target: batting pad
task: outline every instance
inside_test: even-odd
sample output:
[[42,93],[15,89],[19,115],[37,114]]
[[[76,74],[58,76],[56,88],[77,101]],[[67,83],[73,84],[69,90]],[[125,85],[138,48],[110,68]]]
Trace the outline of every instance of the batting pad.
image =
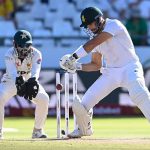
[[92,134],[93,133],[92,128],[91,121],[92,123],[92,108],[91,111],[87,112],[87,111],[84,107],[80,102],[80,98],[78,97],[77,96],[73,102],[72,107],[72,109],[73,111],[76,116],[76,119],[77,123],[82,135],[87,136]]
[[137,105],[144,115],[148,120],[150,123],[150,94],[147,88],[144,83],[144,81],[139,79],[139,80],[134,81],[130,86],[130,90],[129,93],[131,97],[133,102]]

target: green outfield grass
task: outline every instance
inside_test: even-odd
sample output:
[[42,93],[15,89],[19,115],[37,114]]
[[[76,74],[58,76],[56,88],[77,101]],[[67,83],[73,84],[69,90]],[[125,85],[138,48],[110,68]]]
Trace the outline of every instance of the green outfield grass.
[[[134,117],[122,118],[94,118],[93,121],[94,134],[89,137],[85,137],[81,139],[58,140],[56,138],[56,118],[48,118],[45,127],[45,131],[48,135],[50,139],[44,140],[32,140],[31,137],[32,129],[34,121],[34,118],[27,118],[21,117],[23,118],[15,118],[6,118],[4,124],[4,128],[5,130],[4,135],[4,139],[0,141],[0,150],[75,150],[79,150],[83,149],[88,150],[150,150],[150,125],[145,118],[132,118]],[[70,130],[74,129],[73,128],[73,121],[71,118],[70,123]],[[64,120],[63,118],[62,123],[62,129],[65,129]]]

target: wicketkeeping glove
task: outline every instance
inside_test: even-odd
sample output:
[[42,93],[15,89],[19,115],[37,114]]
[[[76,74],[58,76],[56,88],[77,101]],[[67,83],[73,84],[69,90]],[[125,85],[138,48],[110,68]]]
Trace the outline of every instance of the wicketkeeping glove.
[[20,77],[16,77],[16,81],[15,82],[17,90],[17,95],[21,96],[22,98],[24,96],[26,91],[26,87],[25,82],[22,76],[18,76]]
[[26,99],[31,100],[37,96],[35,95],[37,95],[39,90],[39,86],[38,82],[37,82],[35,77],[31,78],[26,81],[26,91],[24,97]]

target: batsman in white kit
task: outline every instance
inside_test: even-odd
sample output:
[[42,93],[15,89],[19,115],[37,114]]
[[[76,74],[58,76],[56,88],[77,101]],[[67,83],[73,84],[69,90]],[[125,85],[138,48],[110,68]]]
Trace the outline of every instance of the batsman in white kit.
[[39,75],[41,69],[41,65],[42,57],[41,52],[32,46],[32,39],[31,35],[28,31],[24,30],[18,30],[14,36],[13,43],[13,47],[8,50],[5,55],[6,72],[3,76],[1,80],[0,87],[0,138],[2,138],[3,134],[3,129],[2,129],[4,118],[4,107],[10,98],[16,95],[20,96],[35,103],[36,104],[35,113],[35,121],[32,136],[32,138],[47,138],[47,137],[46,133],[45,135],[43,129],[45,121],[47,117],[48,111],[49,97],[42,86],[40,85],[38,81]]
[[[135,105],[140,109],[146,118],[150,121],[150,94],[145,84],[143,73],[143,69],[138,57],[135,52],[134,46],[127,30],[123,24],[118,20],[114,19],[104,18],[102,13],[99,8],[93,7],[89,7],[84,9],[81,13],[81,19],[82,23],[79,27],[83,27],[86,32],[90,35],[90,40],[83,45],[82,45],[72,54],[68,54],[64,56],[60,59],[60,66],[69,72],[73,73],[77,70],[87,71],[87,72],[100,70],[102,74],[92,85],[85,93],[81,100],[77,97],[73,103],[72,108],[77,120],[78,128],[68,135],[68,137],[73,138],[79,138],[83,136],[89,136],[93,134],[92,123],[92,108],[101,100],[105,97],[116,88],[121,87],[127,88],[130,96]],[[82,64],[78,62],[79,59],[85,56],[92,52],[91,60],[92,61],[86,64]],[[105,61],[105,66],[103,66],[102,59],[106,60]]]

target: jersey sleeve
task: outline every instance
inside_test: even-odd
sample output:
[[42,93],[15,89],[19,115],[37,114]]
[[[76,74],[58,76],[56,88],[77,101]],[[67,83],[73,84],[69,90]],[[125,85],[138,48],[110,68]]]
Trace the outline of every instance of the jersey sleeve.
[[95,48],[90,52],[93,53],[97,52],[97,49]]
[[5,55],[5,59],[6,71],[7,73],[13,81],[15,81],[17,76],[18,76],[16,67],[15,62],[15,60],[12,54],[13,53],[9,51],[9,53],[8,51]]
[[118,34],[123,30],[123,26],[121,22],[118,20],[110,20],[112,21],[108,21],[108,24],[107,22],[104,28],[103,32],[107,32],[111,34],[113,36],[117,35]]
[[40,51],[36,51],[36,52],[33,58],[32,63],[31,77],[35,77],[37,80],[39,77],[39,76],[41,68],[42,59],[42,55]]

